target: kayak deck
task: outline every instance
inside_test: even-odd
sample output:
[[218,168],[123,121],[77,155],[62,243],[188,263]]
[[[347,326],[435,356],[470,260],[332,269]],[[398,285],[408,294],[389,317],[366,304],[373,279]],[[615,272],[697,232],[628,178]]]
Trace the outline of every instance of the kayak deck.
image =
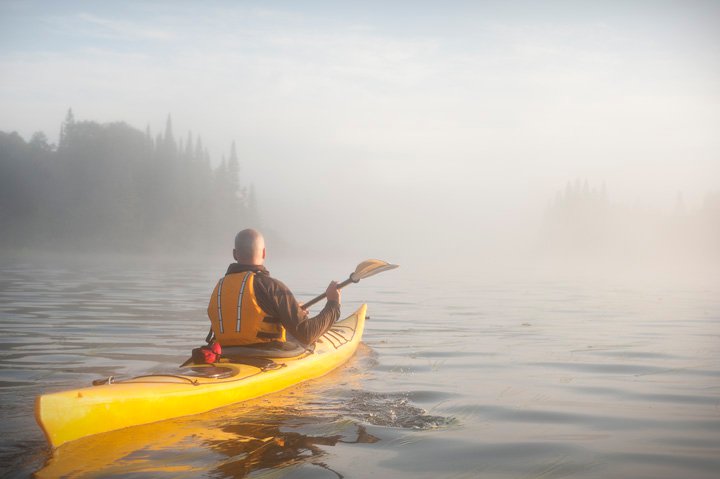
[[[41,395],[36,399],[35,416],[52,447],[87,436],[132,426],[200,413],[231,404],[259,397],[326,374],[347,361],[354,353],[363,335],[366,305],[362,305],[353,315],[337,323],[319,339],[313,352],[308,352],[295,358],[272,358],[273,368],[260,365],[239,364],[223,361],[216,365],[191,366],[196,371],[185,374],[154,374],[73,390]],[[198,373],[198,368],[213,368],[226,370],[218,377],[205,377]]]

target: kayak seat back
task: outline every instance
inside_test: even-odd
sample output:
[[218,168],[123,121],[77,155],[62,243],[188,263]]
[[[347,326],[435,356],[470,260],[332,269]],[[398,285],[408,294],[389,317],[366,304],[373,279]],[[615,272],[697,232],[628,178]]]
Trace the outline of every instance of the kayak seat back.
[[222,357],[229,359],[233,363],[233,359],[248,358],[293,358],[302,355],[307,352],[311,352],[315,346],[306,347],[294,341],[287,341],[285,342],[271,342],[245,346],[224,346],[222,349]]

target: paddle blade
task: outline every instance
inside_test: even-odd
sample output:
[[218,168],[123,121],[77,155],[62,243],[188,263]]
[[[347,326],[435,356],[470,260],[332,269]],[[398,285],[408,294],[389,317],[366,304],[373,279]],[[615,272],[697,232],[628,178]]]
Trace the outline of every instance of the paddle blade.
[[[338,289],[342,288],[352,283],[356,283],[363,279],[381,272],[397,268],[399,265],[390,264],[384,261],[372,259],[361,262],[357,267],[355,271],[351,274],[349,278],[338,285]],[[325,298],[326,294],[324,293],[303,304],[303,308],[308,308]]]
[[350,279],[354,282],[356,282],[379,273],[397,268],[398,265],[388,263],[384,261],[375,259],[370,259],[364,261],[357,266],[355,271],[350,275]]

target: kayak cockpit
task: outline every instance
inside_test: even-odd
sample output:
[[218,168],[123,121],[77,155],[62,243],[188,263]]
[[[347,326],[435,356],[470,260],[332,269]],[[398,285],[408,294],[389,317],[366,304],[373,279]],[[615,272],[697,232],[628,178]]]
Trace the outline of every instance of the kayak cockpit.
[[232,377],[238,374],[238,370],[233,368],[214,366],[203,367],[201,366],[192,367],[190,371],[183,374],[185,376],[218,379],[223,379]]

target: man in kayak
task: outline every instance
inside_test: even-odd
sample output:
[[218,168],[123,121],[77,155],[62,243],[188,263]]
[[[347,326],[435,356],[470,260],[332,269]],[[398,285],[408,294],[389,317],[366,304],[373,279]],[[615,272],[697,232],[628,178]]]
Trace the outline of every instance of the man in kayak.
[[264,266],[265,256],[265,242],[261,233],[253,229],[244,229],[236,235],[233,256],[236,261],[229,266],[225,276],[220,279],[213,292],[208,308],[208,314],[215,339],[223,346],[238,346],[261,345],[265,343],[285,343],[290,336],[304,345],[310,345],[326,332],[339,317],[341,294],[336,282],[331,282],[326,291],[327,303],[320,313],[313,317],[299,304],[289,289],[280,281],[271,277]]

